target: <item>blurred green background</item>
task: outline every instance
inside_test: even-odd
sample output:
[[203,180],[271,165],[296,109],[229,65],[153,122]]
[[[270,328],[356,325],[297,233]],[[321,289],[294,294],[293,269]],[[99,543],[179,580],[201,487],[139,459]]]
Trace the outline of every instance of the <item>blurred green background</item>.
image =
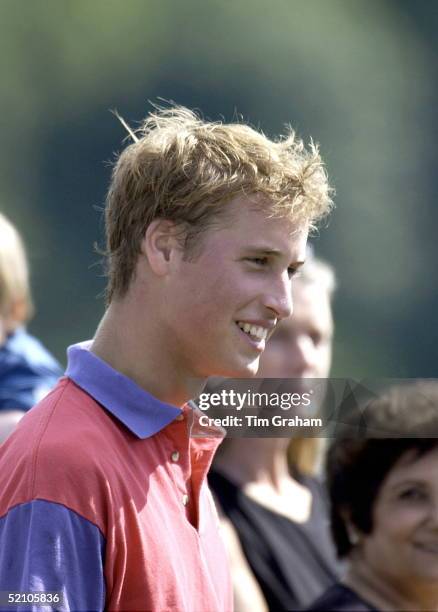
[[19,227],[27,242],[37,314],[30,327],[65,364],[65,346],[91,336],[103,311],[104,278],[93,243],[103,243],[102,211],[114,153],[123,147],[124,130],[108,109],[115,108],[133,125],[149,111],[148,101],[160,97],[201,109],[206,118],[232,120],[238,114],[270,135],[277,135],[289,121],[306,140],[311,136],[319,142],[336,193],[337,208],[328,225],[313,242],[317,253],[335,264],[339,283],[335,306],[337,329],[333,375],[353,377],[436,377],[438,296],[435,286],[438,255],[435,162],[438,99],[437,54],[438,1],[430,0],[224,0],[218,1],[178,0],[0,0],[0,97],[2,126],[0,208]]

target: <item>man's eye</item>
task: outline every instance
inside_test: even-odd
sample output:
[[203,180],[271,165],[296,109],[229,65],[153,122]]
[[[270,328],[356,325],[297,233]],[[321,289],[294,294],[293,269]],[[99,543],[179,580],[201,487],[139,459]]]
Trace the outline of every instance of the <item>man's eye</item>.
[[310,334],[311,339],[313,343],[315,346],[321,344],[321,343],[323,339],[321,335],[317,333],[312,333],[314,334]]
[[252,258],[248,258],[249,261],[259,266],[264,266],[266,265],[268,260],[267,259],[266,257],[254,257]]
[[288,270],[288,274],[289,278],[291,278],[297,275],[298,275],[299,269],[295,267],[289,267]]

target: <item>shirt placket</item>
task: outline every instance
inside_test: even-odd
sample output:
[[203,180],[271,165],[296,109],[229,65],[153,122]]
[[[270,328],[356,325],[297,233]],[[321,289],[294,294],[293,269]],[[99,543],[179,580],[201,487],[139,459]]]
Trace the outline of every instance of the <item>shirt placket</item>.
[[172,423],[162,431],[166,438],[166,445],[167,463],[175,489],[176,499],[177,503],[185,514],[186,518],[196,530],[197,529],[198,515],[198,510],[196,501],[198,497],[193,489],[192,482],[192,470],[190,450],[190,440],[188,434],[188,430],[187,421],[188,415],[187,411],[183,411]]

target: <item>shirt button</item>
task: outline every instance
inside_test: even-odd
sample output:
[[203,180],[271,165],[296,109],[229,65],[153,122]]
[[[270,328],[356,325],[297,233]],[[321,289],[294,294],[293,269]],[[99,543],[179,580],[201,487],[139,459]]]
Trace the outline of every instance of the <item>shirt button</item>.
[[187,494],[184,494],[182,498],[182,502],[184,506],[188,506],[187,505],[189,501],[189,498]]
[[184,420],[184,413],[183,415],[182,413],[178,415],[175,420],[177,421],[181,421]]
[[179,459],[180,455],[178,451],[174,451],[171,455],[171,458],[173,462],[177,462]]

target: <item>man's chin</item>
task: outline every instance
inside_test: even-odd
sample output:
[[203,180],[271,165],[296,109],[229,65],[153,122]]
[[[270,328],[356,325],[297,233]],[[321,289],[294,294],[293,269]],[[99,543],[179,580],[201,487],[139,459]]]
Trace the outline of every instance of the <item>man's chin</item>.
[[217,376],[225,378],[251,378],[255,377],[259,368],[259,357],[257,359],[251,362],[235,364],[230,363],[226,366],[215,372],[214,376]]
[[236,370],[236,373],[229,377],[238,378],[251,378],[256,376],[259,369],[260,359],[256,358],[255,360],[240,367],[239,370]]

